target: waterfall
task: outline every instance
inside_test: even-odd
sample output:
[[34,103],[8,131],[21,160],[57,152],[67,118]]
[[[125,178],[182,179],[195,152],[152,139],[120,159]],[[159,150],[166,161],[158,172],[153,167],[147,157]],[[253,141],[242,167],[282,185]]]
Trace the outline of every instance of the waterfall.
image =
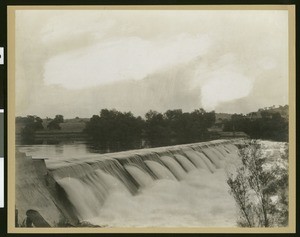
[[125,165],[125,169],[130,173],[142,188],[144,188],[153,184],[154,180],[150,175],[140,168],[137,167],[132,165]]
[[169,169],[174,175],[178,180],[182,180],[185,177],[186,173],[184,170],[176,160],[171,157],[165,156],[163,156],[160,158],[163,162]]
[[85,163],[78,164],[76,163],[67,163],[65,162],[61,163],[57,162],[55,165],[55,166],[62,165],[58,168],[55,168],[53,171],[53,166],[48,166],[47,168],[52,171],[53,176],[58,178],[63,177],[73,177],[77,178],[77,177],[86,175],[92,172],[93,170],[91,166]]
[[235,146],[229,143],[223,145],[229,150],[229,153],[233,153],[238,151],[238,148]]
[[99,169],[110,175],[119,179],[127,188],[132,194],[136,194],[140,185],[137,182],[120,163],[118,160],[112,159],[108,159],[104,160],[99,160],[99,161],[92,164],[93,169]]
[[210,142],[175,146],[106,154],[101,154],[90,157],[73,158],[60,160],[50,160],[46,162],[48,170],[58,185],[64,190],[66,197],[70,202],[79,220],[88,220],[96,217],[101,214],[101,210],[114,191],[117,190],[119,196],[114,198],[120,200],[123,194],[127,198],[133,198],[156,186],[158,187],[172,183],[175,189],[180,182],[182,185],[188,182],[191,187],[196,187],[200,188],[205,186],[204,184],[198,185],[199,180],[187,178],[185,177],[196,177],[201,176],[207,178],[209,174],[217,178],[220,169],[230,162],[231,155],[235,155],[239,152],[236,146],[227,141],[219,141],[217,142]]
[[149,167],[155,174],[160,179],[166,179],[177,180],[176,178],[167,168],[160,164],[154,161],[148,160],[144,162],[149,166]]
[[211,147],[210,149],[212,153],[214,153],[220,160],[224,160],[225,158],[223,154],[214,147]]
[[210,171],[213,173],[217,170],[216,169],[215,167],[209,159],[201,152],[196,152],[201,158],[204,162]]
[[202,149],[203,153],[209,158],[216,167],[217,168],[221,168],[223,167],[221,161],[220,163],[220,158],[213,152],[209,149],[211,148],[206,148]]
[[56,182],[64,189],[67,194],[67,196],[70,201],[73,205],[77,213],[80,220],[84,220],[98,215],[98,212],[103,204],[101,197],[99,200],[95,193],[91,187],[83,183],[81,180],[73,178],[64,178]]
[[225,150],[225,147],[218,145],[220,146],[215,146],[214,148],[220,152],[224,157],[225,159],[229,153],[229,152]]
[[193,163],[188,159],[182,155],[177,154],[176,156],[176,154],[174,155],[177,160],[183,167],[187,172],[189,172],[193,170],[197,169],[195,165],[193,165]]
[[63,188],[66,193],[68,198],[72,204],[78,216],[79,220],[86,220],[90,218],[94,217],[98,215],[110,190],[117,189],[127,190],[123,184],[119,180],[112,176],[107,174],[100,170],[96,170],[95,172],[89,175],[85,176],[80,179],[73,178],[67,177],[57,180],[57,183]]
[[197,168],[200,168],[205,169],[210,171],[206,164],[205,163],[202,159],[196,152],[197,151],[195,151],[191,149],[192,150],[184,150],[185,153],[188,158],[194,163]]

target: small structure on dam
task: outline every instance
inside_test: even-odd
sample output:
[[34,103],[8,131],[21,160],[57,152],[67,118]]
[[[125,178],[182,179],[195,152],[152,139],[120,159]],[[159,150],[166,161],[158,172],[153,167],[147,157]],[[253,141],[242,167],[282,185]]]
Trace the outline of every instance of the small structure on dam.
[[156,180],[165,179],[179,181],[188,173],[198,169],[211,173],[223,168],[230,156],[237,156],[238,148],[234,144],[241,143],[241,140],[218,140],[206,142],[157,148],[134,150],[124,152],[101,154],[95,154],[89,157],[75,158],[70,157],[60,160],[33,159],[22,153],[16,152],[16,207],[17,213],[16,226],[21,227],[33,226],[37,227],[78,226],[96,226],[87,223],[86,221],[98,215],[107,198],[110,188],[124,188],[132,195],[138,195],[142,189],[150,185]]

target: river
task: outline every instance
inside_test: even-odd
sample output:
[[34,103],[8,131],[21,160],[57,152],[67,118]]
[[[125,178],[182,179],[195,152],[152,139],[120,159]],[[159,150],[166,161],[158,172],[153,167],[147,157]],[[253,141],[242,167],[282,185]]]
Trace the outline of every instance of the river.
[[[99,170],[98,173],[87,179],[71,178],[63,178],[57,180],[66,192],[70,201],[74,206],[80,220],[89,222],[98,225],[112,227],[237,227],[238,212],[235,201],[229,193],[229,187],[226,182],[227,177],[226,168],[221,168],[217,169],[212,173],[208,169],[194,168],[187,172],[181,171],[182,176],[180,180],[173,178],[164,177],[157,180],[152,179],[135,166],[130,164],[124,167],[134,176],[138,177],[144,185],[139,189],[138,194],[134,195],[115,177]],[[81,158],[85,159],[99,156],[96,150],[92,149],[88,144],[80,143],[56,145],[46,145],[18,146],[19,151],[24,152],[34,158],[46,158],[50,160],[61,160]],[[265,144],[266,151],[272,153],[273,150],[280,149],[280,143],[274,143],[270,142]],[[228,154],[224,159],[225,164],[234,164],[238,158],[235,154]],[[102,181],[105,190],[94,190],[99,186]],[[145,161],[151,169],[151,161]],[[99,202],[99,197],[103,199]]]

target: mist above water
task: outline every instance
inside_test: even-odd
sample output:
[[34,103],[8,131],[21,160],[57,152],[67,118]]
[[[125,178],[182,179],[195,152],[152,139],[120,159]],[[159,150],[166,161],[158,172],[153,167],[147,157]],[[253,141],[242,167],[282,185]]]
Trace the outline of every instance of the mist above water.
[[164,179],[156,180],[147,187],[141,190],[138,195],[133,196],[125,189],[117,189],[111,190],[98,216],[87,220],[94,224],[115,227],[160,227],[181,227],[207,227],[211,226],[226,227],[232,227],[236,226],[237,211],[234,199],[230,196],[228,187],[226,181],[226,175],[224,170],[218,170],[213,174],[206,170],[203,169],[199,170],[194,170],[188,173],[183,180],[179,181],[170,179]]

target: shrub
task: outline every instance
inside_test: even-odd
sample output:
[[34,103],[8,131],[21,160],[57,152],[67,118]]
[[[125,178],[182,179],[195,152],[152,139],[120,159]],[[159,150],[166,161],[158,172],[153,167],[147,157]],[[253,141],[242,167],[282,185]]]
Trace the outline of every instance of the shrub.
[[287,145],[281,154],[280,161],[272,160],[263,153],[263,149],[257,141],[251,141],[248,146],[240,150],[241,163],[237,168],[235,173],[229,175],[227,182],[230,188],[230,192],[236,201],[240,214],[238,222],[238,225],[244,227],[259,227],[282,226],[286,226],[288,223],[288,167],[287,162],[288,152]]

